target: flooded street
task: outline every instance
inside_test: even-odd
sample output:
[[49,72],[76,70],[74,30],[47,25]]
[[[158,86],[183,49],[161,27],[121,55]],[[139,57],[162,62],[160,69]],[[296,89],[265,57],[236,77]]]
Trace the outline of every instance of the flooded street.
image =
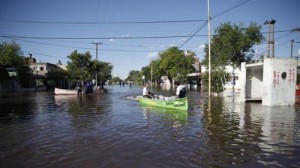
[[[142,94],[142,87],[133,87],[107,86],[108,94],[81,96],[59,96],[44,92],[15,94],[14,96],[2,97],[0,101],[0,167],[146,167],[234,167],[300,167],[300,107],[295,106],[287,107],[271,107],[263,106],[259,103],[240,103],[238,95],[227,93],[222,97],[214,97],[211,101],[212,108],[210,112],[207,111],[207,94],[195,91],[189,91],[187,95],[189,99],[189,108],[187,112],[183,111],[169,110],[142,105],[130,97]],[[172,94],[166,91],[153,91],[157,94]]]

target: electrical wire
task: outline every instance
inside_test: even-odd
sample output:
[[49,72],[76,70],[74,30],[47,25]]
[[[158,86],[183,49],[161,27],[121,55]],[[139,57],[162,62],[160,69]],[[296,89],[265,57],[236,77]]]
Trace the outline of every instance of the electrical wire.
[[[0,37],[7,38],[32,39],[67,39],[72,40],[76,39],[79,40],[79,39],[83,40],[100,39],[105,40],[116,39],[120,40],[129,39],[159,39],[174,38],[178,38],[189,37],[188,35],[184,35],[168,36],[150,36],[128,37],[58,37],[34,36],[29,36],[11,35],[1,35]],[[194,36],[201,37],[205,37],[208,35],[196,35]],[[2,34],[1,32],[0,34]]]
[[243,2],[238,3],[235,5],[226,10],[225,10],[222,12],[212,17],[211,19],[213,19],[230,11],[240,6],[249,2],[250,1],[252,0],[247,0],[245,1],[241,1]]
[[[21,39],[15,38],[9,38],[11,39],[19,41],[27,42],[32,43],[44,45],[53,46],[62,47],[69,48],[78,49],[95,50],[95,48],[84,47],[72,46],[62,45],[47,43],[33,41]],[[109,51],[124,52],[155,52],[151,50],[152,51],[138,50],[132,50],[116,49],[105,49],[101,48],[97,50],[105,51]]]
[[[243,1],[237,4],[222,12],[212,17],[211,16],[211,20],[212,20],[217,17],[226,13],[244,4],[252,0],[245,0],[247,1]],[[188,42],[194,37],[195,37],[198,32],[203,29],[208,22],[207,20],[197,31],[194,31],[196,32],[192,34],[187,40],[182,43],[179,47],[180,48]]]
[[4,22],[19,23],[23,23],[40,24],[154,24],[171,23],[184,23],[195,22],[199,22],[208,21],[206,20],[196,19],[192,20],[164,20],[158,21],[160,20],[152,21],[117,21],[111,22],[113,21],[95,22],[96,21],[92,22],[76,21],[70,22],[72,21],[43,21],[25,20],[7,20],[1,19],[0,22]]

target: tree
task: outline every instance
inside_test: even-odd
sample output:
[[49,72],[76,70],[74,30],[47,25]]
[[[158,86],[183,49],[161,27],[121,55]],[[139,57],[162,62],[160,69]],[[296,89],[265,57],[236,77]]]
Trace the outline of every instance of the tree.
[[126,80],[133,81],[137,84],[138,83],[142,83],[142,75],[140,71],[136,70],[131,70],[129,73],[129,74]]
[[10,43],[8,43],[4,42],[0,44],[0,69],[1,71],[0,76],[1,81],[9,78],[8,73],[5,68],[16,68],[19,81],[23,87],[29,87],[31,83],[27,81],[32,81],[31,68],[30,70],[29,60],[25,57],[22,54],[20,45],[14,42]]
[[71,60],[67,62],[67,69],[69,76],[70,74],[71,79],[84,80],[89,80],[93,79],[93,75],[95,74],[91,74],[91,56],[89,52],[83,53],[85,54],[79,53],[75,50],[68,56],[67,57]]
[[115,83],[119,83],[120,80],[122,80],[118,77],[113,77],[112,82]]
[[[245,61],[247,56],[254,53],[254,51],[252,48],[253,45],[259,43],[264,39],[261,33],[261,27],[254,23],[252,23],[247,27],[241,24],[239,26],[235,24],[231,25],[229,22],[220,25],[215,31],[215,35],[211,38],[211,68],[213,69],[221,67],[225,67],[228,62],[232,63],[232,66],[239,67],[241,63]],[[205,58],[203,62],[206,66],[208,63],[208,52],[206,52]],[[204,51],[208,51],[208,46],[207,44]]]
[[107,62],[100,62],[97,60],[93,60],[92,62],[91,60],[90,67],[90,73],[92,74],[96,74],[94,73],[98,72],[97,75],[98,81],[99,79],[101,84],[102,83],[106,81],[107,80],[111,79],[111,75],[112,69],[113,68],[111,64]]
[[141,75],[144,76],[145,76],[145,80],[148,81],[152,80],[151,79],[151,63],[150,65],[143,67],[142,67],[141,71]]
[[184,81],[186,78],[187,74],[195,71],[194,67],[192,66],[194,62],[195,53],[190,51],[188,51],[186,55],[183,50],[180,50],[176,47],[171,47],[166,50],[160,53],[159,54],[158,62],[160,63],[159,68],[159,69],[164,71],[171,83],[172,83],[173,79],[180,81]]
[[[233,24],[232,26],[229,22],[220,25],[215,31],[215,35],[211,38],[211,67],[212,87],[212,91],[221,92],[220,87],[222,84],[221,82],[224,77],[229,77],[226,75],[224,70],[226,65],[230,64],[234,67],[240,67],[241,63],[250,59],[254,55],[254,51],[251,46],[261,42],[263,39],[261,32],[261,27],[254,23],[250,23],[249,27],[245,27],[243,24],[239,25]],[[208,67],[208,46],[207,43],[205,49],[206,53],[205,58],[203,64]],[[207,84],[208,77],[204,77],[204,84]]]
[[90,80],[95,78],[95,75],[97,71],[97,79],[101,81],[101,83],[107,80],[111,79],[111,74],[112,68],[113,68],[111,64],[107,62],[100,62],[97,60],[91,60],[92,56],[91,56],[90,52],[82,53],[78,53],[76,50],[67,57],[71,60],[67,62],[67,69],[69,76],[70,74],[71,79],[84,80]]

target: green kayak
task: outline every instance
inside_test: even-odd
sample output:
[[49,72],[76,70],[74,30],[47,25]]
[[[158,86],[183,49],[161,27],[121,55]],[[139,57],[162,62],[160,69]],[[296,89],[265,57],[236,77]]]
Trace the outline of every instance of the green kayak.
[[138,99],[140,103],[149,105],[158,107],[171,109],[184,110],[188,110],[188,100],[187,98],[183,98],[172,100],[166,100],[152,99],[143,97],[139,97]]

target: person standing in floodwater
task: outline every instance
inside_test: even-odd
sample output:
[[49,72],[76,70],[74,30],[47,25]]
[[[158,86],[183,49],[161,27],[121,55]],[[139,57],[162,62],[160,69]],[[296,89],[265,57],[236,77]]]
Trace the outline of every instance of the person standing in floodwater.
[[79,79],[76,84],[77,95],[81,95],[82,93],[82,87],[81,82]]

